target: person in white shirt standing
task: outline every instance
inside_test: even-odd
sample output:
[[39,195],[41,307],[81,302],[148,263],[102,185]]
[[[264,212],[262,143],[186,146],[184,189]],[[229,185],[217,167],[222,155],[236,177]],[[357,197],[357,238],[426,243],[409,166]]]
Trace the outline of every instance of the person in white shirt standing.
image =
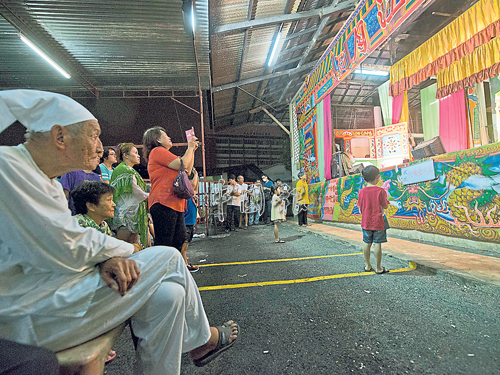
[[249,205],[248,184],[244,183],[244,177],[240,174],[237,179],[238,184],[241,186],[242,192],[241,191],[240,208],[239,227],[241,230],[243,222],[243,217],[245,220],[245,226],[243,227],[245,230],[248,229],[248,215]]
[[234,175],[230,175],[228,179],[228,186],[225,194],[228,200],[227,202],[226,227],[225,231],[228,232],[232,230],[236,232],[238,231],[240,214],[240,208],[241,194],[242,190],[241,186],[237,183]]

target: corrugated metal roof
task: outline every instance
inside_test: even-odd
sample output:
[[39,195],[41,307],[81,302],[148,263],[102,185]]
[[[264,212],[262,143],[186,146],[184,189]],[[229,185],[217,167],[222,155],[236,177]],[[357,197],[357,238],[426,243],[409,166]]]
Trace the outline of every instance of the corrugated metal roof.
[[[61,79],[42,64],[46,64],[18,38],[16,28],[2,19],[0,25],[3,37],[0,41],[0,49],[2,53],[2,69],[1,88],[10,88],[9,82],[4,81],[3,74],[20,76],[17,81],[20,87],[33,87],[63,90],[80,89],[82,80],[99,90],[161,90],[176,89],[197,90],[198,84],[192,37],[185,32],[181,9],[182,1],[157,1],[139,2],[111,0],[78,2],[65,0],[51,1],[4,1],[2,15],[12,22],[50,56],[58,56],[62,66],[77,73],[69,80]],[[197,0],[196,5],[196,40],[202,88],[210,89],[208,0]],[[22,72],[15,71],[22,57]]]
[[[67,93],[87,90],[106,97],[128,93],[134,96],[154,96],[175,90],[176,94],[197,95],[198,85],[193,40],[185,31],[181,7],[184,0],[142,1],[94,0],[86,1],[64,0],[1,0],[0,6],[0,52],[0,89],[17,88],[35,88]],[[306,76],[359,0],[211,0],[194,0],[197,30],[195,37],[202,88],[212,91],[214,130],[250,121],[265,114],[249,114],[249,110],[266,103],[279,118],[287,120],[287,102],[303,82]],[[362,104],[381,80],[353,75],[332,92],[332,96],[337,102]],[[429,19],[436,24],[433,28],[416,26],[414,38],[400,41],[391,54],[389,46],[370,56],[364,63],[378,65],[389,65],[399,51],[407,53],[422,39],[449,21]],[[70,80],[64,78],[21,42],[18,29],[72,73]],[[454,12],[469,7],[471,0],[457,0],[453,2],[437,2],[430,7],[441,13]],[[267,67],[267,61],[279,29],[281,38],[273,67]],[[319,9],[331,11],[326,15]]]

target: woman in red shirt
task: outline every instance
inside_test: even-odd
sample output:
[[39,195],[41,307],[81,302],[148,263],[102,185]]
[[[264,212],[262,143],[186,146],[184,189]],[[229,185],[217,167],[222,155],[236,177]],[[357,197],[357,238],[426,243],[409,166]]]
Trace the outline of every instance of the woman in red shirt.
[[[167,136],[165,129],[161,127],[152,127],[145,132],[143,138],[143,155],[148,163],[148,170],[152,186],[150,191],[148,203],[153,222],[155,235],[154,240],[154,245],[172,246],[180,250],[187,265],[187,258],[185,252],[181,251],[186,237],[186,229],[184,219],[186,200],[179,198],[174,194],[173,187],[174,181],[181,166],[180,158],[169,151],[172,146],[171,138]],[[194,153],[199,144],[196,137],[192,137],[188,143],[188,148],[182,158],[183,163],[189,175],[194,163]]]

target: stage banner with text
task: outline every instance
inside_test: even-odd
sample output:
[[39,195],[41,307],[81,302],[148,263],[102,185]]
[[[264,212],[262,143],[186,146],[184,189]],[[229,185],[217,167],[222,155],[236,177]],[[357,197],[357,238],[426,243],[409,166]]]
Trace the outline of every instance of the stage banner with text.
[[350,16],[306,79],[303,91],[296,96],[296,111],[305,114],[330,92],[386,39],[413,13],[423,4],[426,0],[362,0]]

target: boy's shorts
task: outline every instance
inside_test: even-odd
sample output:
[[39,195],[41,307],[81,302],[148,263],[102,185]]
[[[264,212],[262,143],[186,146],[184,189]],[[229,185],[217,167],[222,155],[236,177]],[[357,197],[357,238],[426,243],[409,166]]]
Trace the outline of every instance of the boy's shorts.
[[194,225],[186,225],[186,238],[185,243],[190,243],[193,237],[194,233]]
[[363,242],[366,243],[383,243],[387,242],[386,231],[387,230],[368,230],[362,229],[363,233]]

